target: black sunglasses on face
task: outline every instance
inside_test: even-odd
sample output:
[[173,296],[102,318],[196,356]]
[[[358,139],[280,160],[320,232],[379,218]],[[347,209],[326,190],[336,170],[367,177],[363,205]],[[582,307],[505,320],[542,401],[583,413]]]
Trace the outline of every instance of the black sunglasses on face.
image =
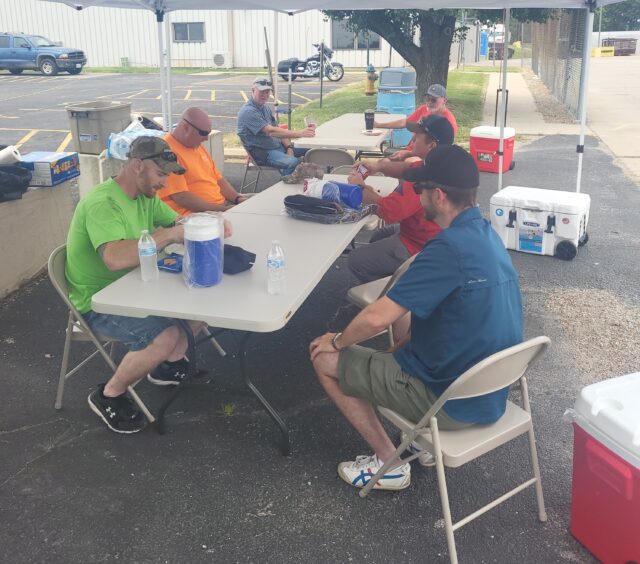
[[272,86],[272,82],[268,80],[264,79],[262,80],[261,80],[254,82],[254,85],[267,86],[271,87]]
[[166,149],[162,151],[162,152],[141,158],[140,160],[144,160],[160,158],[160,159],[171,162],[177,162],[177,157],[170,149]]
[[189,124],[194,130],[198,132],[199,135],[204,137],[208,137],[211,132],[211,130],[204,130],[199,128],[185,118],[182,118],[185,122]]
[[425,96],[425,100],[428,102],[436,102],[438,99],[438,97],[433,96],[426,94]]

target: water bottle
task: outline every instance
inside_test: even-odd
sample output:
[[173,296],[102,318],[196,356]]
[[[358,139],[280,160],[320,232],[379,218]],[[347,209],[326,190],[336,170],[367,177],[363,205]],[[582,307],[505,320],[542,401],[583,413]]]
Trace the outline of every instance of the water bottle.
[[141,276],[143,281],[147,282],[155,280],[158,278],[157,249],[155,241],[148,230],[143,230],[138,243],[138,249],[141,271]]
[[268,274],[268,285],[267,290],[270,295],[283,295],[286,291],[286,281],[285,260],[284,253],[278,241],[273,241],[267,258]]

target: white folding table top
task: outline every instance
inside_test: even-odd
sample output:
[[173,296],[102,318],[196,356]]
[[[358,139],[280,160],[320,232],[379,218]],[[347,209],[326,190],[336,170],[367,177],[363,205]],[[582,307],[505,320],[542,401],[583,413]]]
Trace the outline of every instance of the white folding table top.
[[[311,138],[300,138],[291,140],[296,148],[341,148],[346,150],[367,151],[379,151],[382,143],[389,138],[392,130],[388,129],[379,129],[380,134],[374,135],[364,134],[365,124],[363,113],[347,113],[319,125],[316,130],[316,136]],[[388,122],[407,117],[402,114],[376,114],[376,120],[382,122]]]
[[[283,201],[286,196],[303,193],[303,184],[287,184],[281,181],[276,184],[252,197],[227,211],[229,219],[234,223],[236,214],[286,215]],[[392,192],[398,185],[400,181],[394,178],[382,176],[369,176],[366,182],[384,196]],[[347,183],[347,175],[343,175],[325,174],[323,179],[334,180]]]
[[[92,299],[92,309],[97,312],[137,317],[152,315],[203,321],[214,327],[261,332],[274,331],[283,327],[316,286],[322,277],[360,229],[365,221],[348,224],[328,225],[297,220],[283,215],[265,215],[235,212],[231,218],[235,234],[226,241],[256,254],[256,262],[250,270],[234,275],[224,275],[220,284],[209,288],[187,288],[181,274],[161,271],[158,280],[144,283],[137,268],[94,295]],[[267,257],[272,240],[279,240],[285,253],[286,263],[287,293],[278,297],[267,294]]]

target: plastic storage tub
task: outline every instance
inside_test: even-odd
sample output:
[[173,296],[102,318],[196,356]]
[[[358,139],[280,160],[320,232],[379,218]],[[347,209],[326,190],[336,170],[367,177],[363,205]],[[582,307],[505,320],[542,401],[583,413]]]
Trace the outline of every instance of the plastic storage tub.
[[574,430],[573,480],[570,531],[590,552],[605,564],[621,564],[640,561],[640,410],[638,406],[640,395],[640,372],[593,384],[584,388],[577,399],[573,410],[567,412],[573,422]]
[[490,200],[490,218],[492,226],[501,238],[506,248],[529,253],[556,256],[565,260],[572,260],[577,253],[577,249],[588,241],[587,227],[589,218],[590,198],[588,194],[515,186],[509,186],[494,194]]
[[[387,90],[379,88],[378,92],[376,109],[379,111],[384,111],[391,114],[402,114],[407,116],[415,111],[415,86],[410,90]],[[392,146],[397,147],[406,146],[411,139],[413,134],[406,129],[400,129],[398,130],[393,130],[392,137]]]
[[[470,130],[470,152],[476,162],[478,169],[482,172],[486,172],[499,173],[499,155],[498,157],[500,134],[500,128],[491,126],[479,126]],[[508,127],[504,127],[504,150],[502,172],[506,172],[511,166],[513,159],[513,155],[515,139],[515,129]]]
[[100,101],[81,103],[66,106],[75,150],[80,153],[99,155],[107,146],[108,137],[110,133],[117,133],[125,129],[131,121],[131,103]]
[[400,67],[389,67],[381,70],[380,74],[378,87],[384,89],[407,90],[415,91],[416,87],[416,72],[412,69]]

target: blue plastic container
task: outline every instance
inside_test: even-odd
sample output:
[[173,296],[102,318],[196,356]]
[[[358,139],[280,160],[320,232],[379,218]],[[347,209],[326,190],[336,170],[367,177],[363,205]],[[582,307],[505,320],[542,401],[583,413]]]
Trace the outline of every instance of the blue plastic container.
[[[394,114],[403,114],[407,116],[415,111],[415,86],[408,90],[389,90],[379,89],[377,101],[377,110],[381,110]],[[392,147],[402,147],[407,145],[412,137],[412,133],[405,128],[400,130],[394,130],[392,134]]]
[[338,182],[334,182],[338,187],[340,195],[340,201],[344,204],[354,209],[358,209],[361,207],[363,198],[362,189],[360,186],[356,185]]
[[201,287],[207,287],[215,285],[219,283],[222,277],[223,259],[223,246],[220,238],[202,241],[185,240],[185,251],[189,258],[190,269],[189,274],[189,281],[192,286]]

